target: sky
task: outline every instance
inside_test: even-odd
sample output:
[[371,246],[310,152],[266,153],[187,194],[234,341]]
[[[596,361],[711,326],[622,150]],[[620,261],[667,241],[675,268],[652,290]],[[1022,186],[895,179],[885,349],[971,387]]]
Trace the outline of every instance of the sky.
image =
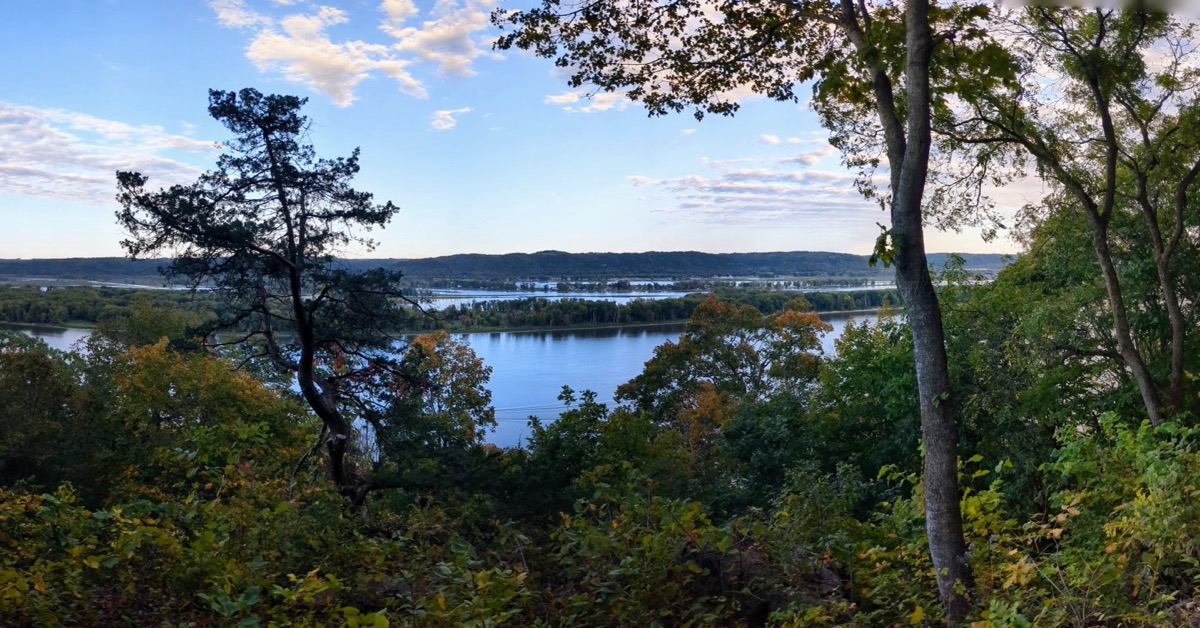
[[[253,87],[262,92],[305,96],[315,149],[323,157],[345,156],[360,146],[362,168],[354,186],[401,207],[388,228],[370,234],[379,244],[373,251],[347,251],[355,257],[420,258],[461,253],[674,251],[739,252],[810,250],[869,253],[887,217],[876,204],[863,200],[812,112],[803,104],[747,98],[735,117],[676,115],[652,118],[621,95],[572,90],[552,62],[521,51],[497,53],[491,44],[497,34],[487,18],[499,0],[55,0],[51,2],[6,2],[0,26],[0,258],[119,257],[123,235],[116,223],[115,170],[134,170],[147,174],[153,187],[190,182],[213,165],[228,132],[206,114],[208,90]],[[941,232],[927,231],[928,251],[1015,252],[1019,246],[1004,235],[986,243],[977,231]],[[999,194],[999,209],[1007,214],[1038,197],[1038,187],[1028,185]]]

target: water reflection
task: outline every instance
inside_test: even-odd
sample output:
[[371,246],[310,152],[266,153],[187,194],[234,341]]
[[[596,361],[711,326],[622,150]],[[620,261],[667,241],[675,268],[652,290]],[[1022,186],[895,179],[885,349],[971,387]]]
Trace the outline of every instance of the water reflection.
[[0,330],[16,331],[43,340],[50,348],[63,351],[71,351],[76,343],[85,339],[90,335],[91,330],[83,329],[9,323],[0,323]]

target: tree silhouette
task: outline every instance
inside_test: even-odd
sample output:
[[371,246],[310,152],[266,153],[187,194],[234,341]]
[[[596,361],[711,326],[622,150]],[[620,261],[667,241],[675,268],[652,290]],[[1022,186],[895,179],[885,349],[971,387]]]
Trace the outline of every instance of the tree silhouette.
[[193,289],[213,290],[223,304],[216,321],[204,330],[209,343],[247,346],[249,357],[263,358],[295,375],[300,394],[322,422],[322,436],[333,481],[354,504],[360,503],[371,487],[350,461],[355,413],[368,412],[385,382],[394,340],[388,333],[403,314],[398,271],[381,268],[353,273],[338,264],[334,256],[355,245],[370,249],[375,244],[361,233],[387,224],[399,209],[391,203],[375,204],[372,194],[351,188],[350,182],[359,170],[357,149],[347,158],[319,159],[307,137],[308,119],[299,112],[307,99],[283,95],[264,95],[249,87],[237,93],[209,90],[209,113],[235,134],[212,170],[193,183],[148,192],[146,175],[118,171],[118,221],[130,236],[121,244],[134,259],[164,253],[174,255],[164,274],[185,279]]

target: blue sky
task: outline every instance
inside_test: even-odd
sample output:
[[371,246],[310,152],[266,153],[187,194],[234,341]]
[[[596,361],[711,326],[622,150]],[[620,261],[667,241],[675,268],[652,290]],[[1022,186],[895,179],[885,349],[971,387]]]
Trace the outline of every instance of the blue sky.
[[[340,156],[360,146],[362,170],[356,185],[402,209],[388,229],[373,234],[379,245],[372,257],[420,257],[475,252],[702,250],[712,252],[815,250],[868,253],[887,215],[856,195],[847,172],[805,105],[748,98],[735,118],[647,117],[639,105],[614,94],[590,99],[584,90],[572,91],[550,61],[519,52],[496,54],[487,17],[497,0],[325,0],[59,0],[6,3],[0,28],[0,173],[0,259],[121,255],[113,172],[121,168],[142,171],[157,185],[189,182],[211,165],[227,132],[206,115],[208,88],[307,95],[313,142],[322,156]],[[1013,252],[1018,246],[1004,237],[986,244],[975,231],[931,232],[926,236],[930,251]],[[1009,190],[997,198],[1002,211],[1036,199],[1038,188]]]

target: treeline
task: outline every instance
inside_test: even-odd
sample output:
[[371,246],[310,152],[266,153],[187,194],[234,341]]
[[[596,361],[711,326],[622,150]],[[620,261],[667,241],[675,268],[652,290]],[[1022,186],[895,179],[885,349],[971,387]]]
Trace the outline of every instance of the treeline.
[[[523,281],[594,280],[612,278],[673,279],[729,277],[854,277],[891,279],[892,270],[869,266],[866,256],[827,252],[791,252],[714,254],[697,252],[575,253],[544,251],[536,253],[516,253],[501,255],[466,254],[420,259],[380,259],[342,260],[342,264],[350,270],[361,271],[379,267],[401,271],[412,281],[423,284],[439,280],[458,284],[462,287],[492,287],[496,281],[512,287]],[[107,281],[161,285],[165,283],[157,270],[168,262],[162,259],[136,260],[115,257],[105,258],[33,259],[29,260],[0,259],[0,279],[14,281],[36,278]],[[1006,256],[991,254],[963,254],[966,267],[990,275],[1004,267]],[[928,263],[939,268],[946,262],[947,254],[931,254]]]
[[[397,332],[410,331],[542,328],[627,325],[681,322],[688,319],[706,296],[698,293],[678,298],[656,299],[638,299],[619,304],[611,300],[526,298],[507,300],[488,300],[436,309],[410,309]],[[71,325],[94,326],[127,318],[138,304],[196,314],[215,311],[221,306],[214,295],[176,291],[158,291],[118,288],[62,287],[48,289],[25,286],[0,287],[0,322],[58,326]],[[749,305],[766,314],[782,311],[797,298],[805,300],[817,312],[875,309],[900,302],[895,290],[874,290],[802,293],[783,291],[758,291],[721,287],[715,291],[723,300],[740,305]]]
[[[653,299],[635,299],[627,303],[618,303],[608,300],[526,298],[509,300],[489,300],[450,306],[432,312],[430,317],[415,315],[409,319],[410,330],[421,331],[439,329],[462,331],[478,329],[549,328],[560,327],[611,326],[682,322],[691,317],[699,305],[707,298],[705,294],[696,293],[679,298]],[[893,290],[877,290],[807,293],[776,291],[750,291],[731,289],[720,289],[715,292],[724,302],[750,306],[765,314],[781,312],[801,300],[817,312],[868,310],[899,303],[898,294]]]
[[202,292],[195,293],[183,291],[98,287],[66,286],[51,288],[31,286],[0,286],[0,322],[58,326],[71,325],[94,325],[127,318],[138,301],[156,307],[190,312],[213,312],[217,306],[216,299]]
[[[684,252],[604,253],[569,253],[558,251],[544,251],[530,254],[520,253],[501,255],[466,254],[423,259],[394,260],[407,277],[419,279],[436,278],[489,279],[522,278],[532,280],[550,280],[560,278],[591,279],[617,277],[632,277],[648,279],[702,277],[874,277],[890,279],[893,273],[890,269],[869,266],[866,256],[840,253],[803,251],[789,252],[713,254],[692,251]],[[990,254],[962,254],[967,267],[979,271],[995,272],[1005,265],[1005,256]],[[947,254],[929,255],[929,264],[940,268],[946,261]],[[356,265],[379,264],[379,259],[352,262]]]
[[168,259],[133,260],[122,257],[103,257],[101,258],[21,259],[0,259],[0,279],[8,281],[49,280],[84,280],[162,286],[165,282],[158,269],[167,265]]

